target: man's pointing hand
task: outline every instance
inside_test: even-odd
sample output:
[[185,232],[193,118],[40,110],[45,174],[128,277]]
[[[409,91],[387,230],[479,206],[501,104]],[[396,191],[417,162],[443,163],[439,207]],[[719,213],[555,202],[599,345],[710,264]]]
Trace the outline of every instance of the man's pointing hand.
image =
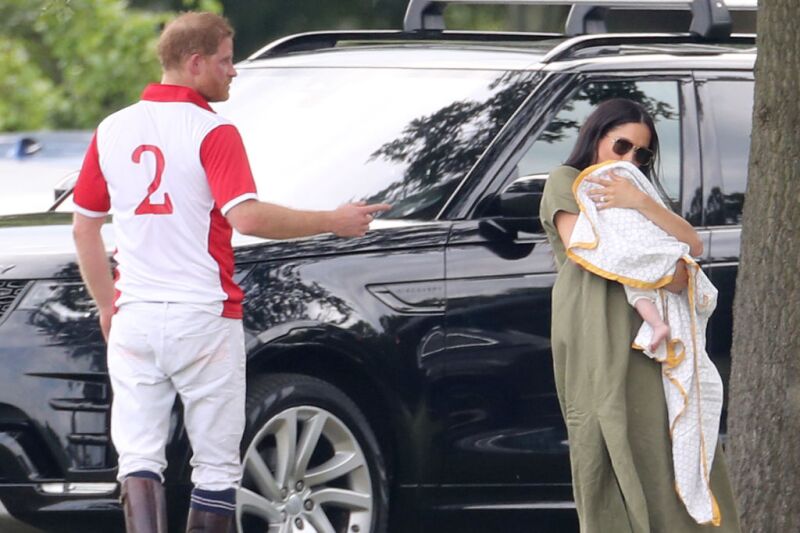
[[374,218],[375,214],[389,210],[392,207],[388,204],[370,204],[368,205],[364,202],[358,202],[343,205],[331,212],[330,226],[330,230],[338,236],[345,237],[354,237],[363,236],[369,228],[369,225]]

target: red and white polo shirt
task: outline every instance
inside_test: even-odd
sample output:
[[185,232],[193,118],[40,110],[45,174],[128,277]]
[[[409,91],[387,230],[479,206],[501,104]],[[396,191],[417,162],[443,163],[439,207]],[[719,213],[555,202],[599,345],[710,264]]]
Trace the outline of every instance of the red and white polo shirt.
[[79,213],[91,217],[101,217],[113,212],[116,246],[116,307],[131,302],[171,302],[219,305],[219,315],[232,318],[242,318],[242,291],[232,279],[234,263],[231,242],[232,229],[224,215],[237,204],[256,197],[256,188],[240,134],[230,122],[214,113],[202,96],[188,87],[153,84],[144,89],[141,101],[109,116],[99,125],[85,157],[74,193],[74,202]]

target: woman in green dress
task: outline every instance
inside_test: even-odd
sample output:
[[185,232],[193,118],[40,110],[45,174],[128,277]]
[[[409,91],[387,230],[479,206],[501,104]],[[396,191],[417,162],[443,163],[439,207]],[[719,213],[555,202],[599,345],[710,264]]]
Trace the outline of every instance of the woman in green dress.
[[[659,364],[630,346],[642,319],[628,303],[622,284],[595,275],[568,259],[565,253],[579,210],[571,186],[582,170],[596,163],[612,160],[632,161],[657,184],[652,167],[658,151],[658,139],[652,119],[643,107],[632,100],[614,99],[600,103],[581,129],[575,146],[565,165],[554,169],[547,180],[540,208],[541,221],[554,252],[558,273],[552,296],[552,348],[557,392],[568,432],[574,495],[582,533],[645,533],[740,532],[739,521],[721,447],[716,452],[710,482],[722,518],[718,526],[697,524],[689,515],[675,489],[667,411]],[[702,255],[703,242],[689,223],[660,205],[623,178],[598,183],[592,198],[600,210],[612,207],[636,209],[667,232],[689,245],[692,256]],[[680,293],[687,285],[687,274],[678,264],[672,281],[665,289]]]

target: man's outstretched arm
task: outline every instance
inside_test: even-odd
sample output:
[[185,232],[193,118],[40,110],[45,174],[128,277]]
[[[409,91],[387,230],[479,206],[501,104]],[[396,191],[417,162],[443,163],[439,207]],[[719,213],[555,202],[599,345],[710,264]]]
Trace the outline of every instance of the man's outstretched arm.
[[269,239],[284,239],[308,236],[330,232],[343,237],[364,236],[375,214],[390,209],[389,204],[375,204],[367,205],[363,203],[346,204],[334,210],[326,211],[314,211],[298,210],[255,200],[247,200],[230,209],[226,216],[231,225],[240,233]]

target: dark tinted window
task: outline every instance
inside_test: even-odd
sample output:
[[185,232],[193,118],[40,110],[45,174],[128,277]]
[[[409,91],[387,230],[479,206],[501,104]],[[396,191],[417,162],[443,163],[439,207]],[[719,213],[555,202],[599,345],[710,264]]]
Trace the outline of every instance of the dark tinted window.
[[[748,170],[754,82],[746,80],[721,80],[705,82],[705,118],[711,120],[712,127],[705,129],[706,135],[711,134],[713,138],[704,137],[704,147],[712,149],[705,149],[703,154],[718,154],[718,160],[705,167],[707,172],[719,171],[721,187],[713,186],[709,192],[706,214],[706,224],[712,225],[740,224],[742,215]],[[714,182],[713,177],[709,176],[709,181]]]
[[528,150],[518,164],[517,176],[548,173],[566,160],[575,144],[580,127],[599,103],[609,98],[622,97],[633,99],[643,104],[654,118],[660,143],[660,165],[657,169],[662,186],[673,201],[677,201],[680,196],[681,158],[681,136],[679,90],[678,81],[604,81],[589,83],[581,87],[565,104]]
[[216,106],[222,115],[232,120],[241,130],[262,200],[305,209],[328,209],[352,200],[385,201],[394,206],[384,217],[428,220],[436,216],[449,196],[533,86],[531,73],[448,69],[339,68],[268,68],[241,70],[232,87],[230,101]]

